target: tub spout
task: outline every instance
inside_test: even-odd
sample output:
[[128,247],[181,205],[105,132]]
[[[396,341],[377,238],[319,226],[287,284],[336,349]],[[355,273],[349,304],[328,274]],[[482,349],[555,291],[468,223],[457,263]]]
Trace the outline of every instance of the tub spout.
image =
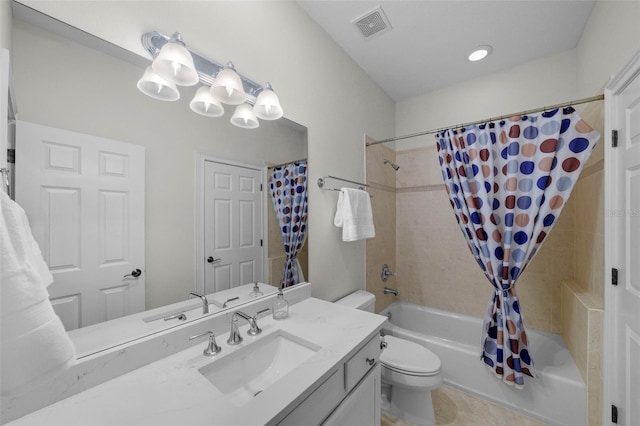
[[398,296],[398,292],[397,290],[386,287],[385,286],[383,291],[385,295],[388,294],[393,294],[394,296]]

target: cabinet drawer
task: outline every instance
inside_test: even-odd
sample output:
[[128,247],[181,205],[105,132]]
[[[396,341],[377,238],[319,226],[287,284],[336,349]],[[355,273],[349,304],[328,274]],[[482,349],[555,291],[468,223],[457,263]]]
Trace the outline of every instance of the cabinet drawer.
[[381,350],[380,347],[380,339],[378,335],[375,335],[372,339],[367,342],[363,348],[359,351],[345,363],[345,388],[347,392],[351,390],[379,360]]

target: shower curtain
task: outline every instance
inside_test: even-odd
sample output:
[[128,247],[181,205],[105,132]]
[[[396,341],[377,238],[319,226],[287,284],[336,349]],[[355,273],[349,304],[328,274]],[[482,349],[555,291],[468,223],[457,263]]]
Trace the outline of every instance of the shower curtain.
[[291,286],[300,282],[298,267],[297,256],[304,244],[307,228],[307,162],[304,160],[273,168],[268,178],[270,194],[282,236],[286,258],[283,273],[280,284],[280,289]]
[[524,320],[515,287],[516,282],[536,253],[554,225],[567,200],[583,166],[599,138],[599,134],[581,119],[571,106],[536,115],[518,116],[505,120],[443,131],[436,135],[438,154],[446,189],[458,223],[472,254],[494,289],[487,308],[483,327],[481,360],[506,383],[522,389],[525,375],[536,376],[533,360],[529,352]]

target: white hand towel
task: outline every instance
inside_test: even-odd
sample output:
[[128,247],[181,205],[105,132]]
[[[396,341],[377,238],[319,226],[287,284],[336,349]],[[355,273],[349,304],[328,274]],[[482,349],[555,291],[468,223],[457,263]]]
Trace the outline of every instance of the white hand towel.
[[17,312],[48,298],[49,294],[46,288],[53,280],[46,264],[43,259],[39,248],[31,232],[26,214],[20,206],[8,197],[6,193],[0,190],[0,204],[1,208],[0,223],[0,233],[2,237],[0,241],[0,252],[2,269],[1,302],[1,311],[3,316]]
[[53,280],[30,230],[25,212],[19,205],[11,200],[4,192],[0,190],[0,298],[1,302],[0,321],[0,374],[2,378],[0,389],[2,396],[17,395],[53,376],[63,369],[75,362],[75,349],[60,320],[54,311],[46,288]]
[[344,187],[340,190],[334,222],[335,226],[342,227],[342,233],[343,241],[355,241],[375,237],[375,231],[374,227],[370,196],[368,192],[357,189]]

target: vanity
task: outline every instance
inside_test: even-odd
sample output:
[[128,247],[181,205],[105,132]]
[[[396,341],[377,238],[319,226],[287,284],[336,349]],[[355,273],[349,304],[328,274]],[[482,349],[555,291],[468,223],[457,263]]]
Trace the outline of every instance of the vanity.
[[[203,351],[209,347],[206,335],[188,342],[186,348],[111,379],[15,420],[11,425],[65,424],[69,425],[112,424],[144,424],[185,425],[196,424],[247,425],[380,424],[380,369],[378,360],[381,351],[379,333],[386,317],[308,297],[291,305],[288,319],[275,321],[268,312],[256,320],[262,332],[254,337],[248,334],[249,324],[240,318],[242,342],[236,345],[228,344],[230,318],[235,310],[205,318],[165,331],[168,336],[179,332],[184,336],[218,329],[225,322],[224,332],[214,333],[221,351],[213,356],[204,356]],[[252,304],[245,304],[238,309],[253,316],[266,301],[262,300]]]

